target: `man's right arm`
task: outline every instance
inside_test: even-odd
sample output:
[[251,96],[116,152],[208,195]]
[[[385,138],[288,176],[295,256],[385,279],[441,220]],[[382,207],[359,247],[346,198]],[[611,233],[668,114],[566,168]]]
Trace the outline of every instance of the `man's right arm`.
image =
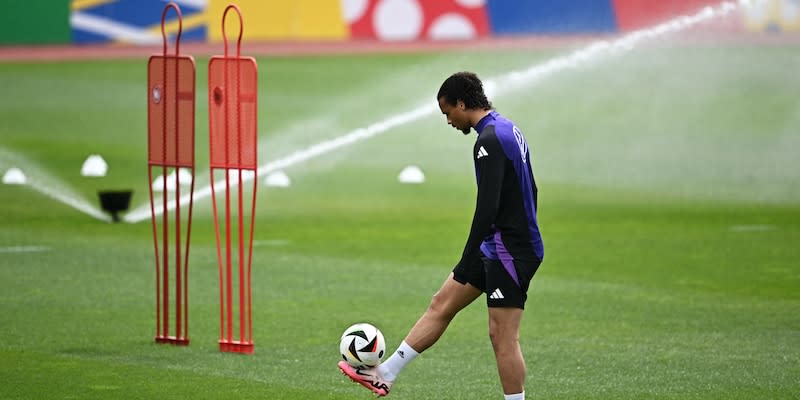
[[470,264],[480,257],[480,246],[484,239],[490,232],[498,211],[506,161],[505,154],[494,132],[490,131],[482,133],[475,146],[476,161],[479,171],[477,197],[476,206],[470,231],[461,259],[457,266]]

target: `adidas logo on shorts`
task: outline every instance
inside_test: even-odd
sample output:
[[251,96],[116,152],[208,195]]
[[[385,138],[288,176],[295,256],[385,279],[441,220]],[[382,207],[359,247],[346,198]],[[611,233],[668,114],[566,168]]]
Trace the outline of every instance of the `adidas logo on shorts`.
[[502,293],[499,288],[497,289],[495,289],[494,292],[491,293],[489,297],[491,299],[504,299],[504,295]]

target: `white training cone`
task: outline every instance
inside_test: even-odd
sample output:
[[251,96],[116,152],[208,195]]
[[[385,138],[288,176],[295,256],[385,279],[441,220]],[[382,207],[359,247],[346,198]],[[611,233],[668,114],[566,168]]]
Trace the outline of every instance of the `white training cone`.
[[[185,186],[191,185],[192,181],[192,175],[190,171],[190,169],[184,168],[179,168],[178,171],[178,176],[180,180],[180,185]],[[170,176],[174,176],[174,172]]]
[[411,184],[419,184],[424,183],[425,179],[425,175],[419,167],[412,165],[406,167],[402,170],[398,176],[398,180],[400,183]]
[[87,177],[103,177],[106,175],[108,167],[104,159],[99,155],[90,155],[85,161],[82,166],[81,171],[81,175]]
[[[174,191],[176,183],[176,176],[180,178],[180,186],[187,186],[191,185],[192,181],[192,176],[190,171],[184,168],[179,168],[172,171],[167,177],[167,186],[169,191]],[[177,170],[177,175],[175,174]]]
[[3,184],[14,185],[21,185],[26,183],[27,179],[23,172],[18,168],[12,167],[4,174],[2,180]]
[[[255,172],[251,170],[241,170],[242,178],[243,181],[249,180],[251,179],[255,176]],[[239,169],[229,169],[228,172],[229,179],[232,181],[237,181],[238,183]]]
[[[163,175],[158,175],[153,181],[151,185],[153,191],[155,192],[159,192],[163,191],[164,179]],[[172,190],[168,183],[167,189],[168,191]]]
[[[190,170],[185,168],[179,168],[171,172],[166,178],[167,191],[171,192],[175,191],[176,177],[176,171],[177,171],[177,175],[180,179],[180,186],[190,186],[192,182],[192,176]],[[158,175],[151,184],[153,191],[158,192],[163,191],[164,179],[163,175]]]
[[264,183],[269,187],[288,187],[291,185],[291,181],[289,177],[285,173],[281,171],[277,171],[268,175],[265,179]]

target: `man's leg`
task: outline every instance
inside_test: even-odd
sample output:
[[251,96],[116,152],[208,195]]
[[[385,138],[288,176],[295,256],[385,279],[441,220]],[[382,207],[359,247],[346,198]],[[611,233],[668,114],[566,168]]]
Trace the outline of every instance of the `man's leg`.
[[415,359],[417,355],[432,346],[442,335],[458,312],[474,301],[483,292],[472,285],[468,283],[463,284],[453,279],[452,272],[445,281],[440,289],[433,297],[429,306],[410,331],[398,348],[385,362],[378,366],[378,371],[383,379],[393,382],[402,369],[409,363]]
[[401,370],[420,353],[433,345],[441,336],[457,313],[476,299],[483,292],[469,283],[463,284],[453,279],[452,272],[445,281],[440,289],[434,296],[428,308],[412,328],[399,348],[384,363],[372,368],[353,368],[344,361],[338,363],[339,369],[352,380],[371,390],[379,396],[387,396],[394,381]]
[[423,352],[434,344],[442,335],[456,314],[480,296],[483,292],[469,283],[463,284],[453,279],[452,272],[445,281],[440,289],[433,297],[427,309],[409,332],[405,339],[406,343],[419,353]]
[[519,329],[523,311],[519,308],[501,307],[489,307],[489,327],[490,337],[494,351],[498,370],[502,387],[505,395],[523,393],[526,370],[524,361],[519,342]]

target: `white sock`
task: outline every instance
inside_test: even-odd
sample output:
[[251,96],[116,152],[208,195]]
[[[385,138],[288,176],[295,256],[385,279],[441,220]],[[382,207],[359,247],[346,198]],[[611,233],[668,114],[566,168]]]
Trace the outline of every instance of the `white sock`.
[[515,394],[504,394],[504,399],[507,400],[524,400],[525,396],[524,391],[523,392]]
[[415,350],[404,341],[403,341],[391,357],[378,366],[378,371],[384,379],[393,382],[402,369],[419,355]]

